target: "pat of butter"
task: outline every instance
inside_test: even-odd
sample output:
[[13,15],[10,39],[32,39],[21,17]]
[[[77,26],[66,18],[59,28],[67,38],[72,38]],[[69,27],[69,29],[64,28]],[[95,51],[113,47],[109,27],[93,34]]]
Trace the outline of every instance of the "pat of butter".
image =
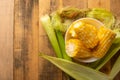
[[77,22],[76,22],[73,27],[75,28],[79,28],[79,27],[84,25],[85,24],[81,21]]

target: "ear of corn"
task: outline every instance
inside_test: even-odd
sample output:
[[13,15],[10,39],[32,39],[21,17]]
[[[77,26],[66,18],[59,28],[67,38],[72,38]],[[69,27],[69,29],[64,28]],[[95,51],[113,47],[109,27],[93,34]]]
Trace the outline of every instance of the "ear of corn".
[[[74,24],[75,28],[75,32],[77,33],[78,37],[83,43],[86,47],[91,49],[95,47],[96,46],[97,46],[99,40],[97,36],[97,28],[95,26],[88,24],[83,24],[85,25],[80,26],[82,25],[77,25],[77,28]],[[79,21],[78,23],[80,23]]]
[[93,52],[93,56],[95,57],[102,58],[106,53],[110,47],[116,35],[116,34],[109,29],[107,29],[103,27],[101,27],[98,32],[98,36],[100,41],[98,45],[94,51]]
[[71,39],[67,41],[66,44],[66,50],[67,54],[71,57],[78,58],[87,58],[92,56],[92,55],[89,49],[83,46],[82,42],[80,40],[76,39]]

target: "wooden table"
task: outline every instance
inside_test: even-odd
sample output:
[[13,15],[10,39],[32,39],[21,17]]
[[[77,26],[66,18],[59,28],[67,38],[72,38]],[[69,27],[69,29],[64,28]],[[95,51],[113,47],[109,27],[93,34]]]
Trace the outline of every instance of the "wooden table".
[[[38,54],[39,52],[43,52],[49,55],[55,56],[52,48],[50,44],[46,34],[41,25],[41,23],[39,20],[39,19],[42,15],[50,13],[55,10],[66,6],[71,6],[79,8],[86,8],[101,7],[111,11],[112,12],[120,19],[120,0],[0,0],[0,47],[0,80],[47,80],[66,80],[66,77],[65,77],[63,72],[47,61],[39,57]],[[118,76],[114,79],[116,80],[120,80],[119,73]]]

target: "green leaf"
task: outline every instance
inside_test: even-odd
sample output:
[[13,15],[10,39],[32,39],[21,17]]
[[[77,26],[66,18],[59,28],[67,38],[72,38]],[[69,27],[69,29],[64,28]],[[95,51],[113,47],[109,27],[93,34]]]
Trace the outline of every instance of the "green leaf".
[[112,79],[117,75],[117,74],[120,70],[120,56],[119,56],[116,61],[111,71],[109,76],[111,80]]
[[62,58],[62,56],[59,45],[57,39],[54,29],[51,24],[50,18],[49,15],[44,15],[46,16],[41,17],[41,21],[44,28],[46,32],[51,43],[57,56],[57,57]]
[[93,8],[92,10],[87,13],[87,17],[95,18],[99,20],[104,23],[106,27],[111,28],[113,27],[115,22],[115,18],[112,13],[104,9],[100,8]]
[[120,38],[120,29],[118,28],[113,30],[116,34],[116,38]]
[[53,57],[42,54],[39,55],[46,59],[52,63],[65,72],[72,77],[77,80],[97,80],[95,79],[100,80],[108,80],[108,76],[100,72],[95,70],[88,67],[86,67],[82,65],[76,63],[63,59]]
[[84,12],[83,14],[81,10],[80,12],[80,9],[72,7],[66,7],[64,8],[60,9],[62,10],[58,10],[59,13],[61,17],[71,19],[76,19],[74,18],[78,17],[81,18],[79,17],[84,17],[85,16]]
[[[109,76],[111,80],[112,79],[117,75],[117,74],[120,70],[120,54],[113,66]],[[115,41],[113,42],[120,45],[120,31],[119,27],[115,29],[114,28],[114,33],[115,31],[117,35]],[[120,26],[120,25],[119,24],[119,26]]]
[[61,50],[62,56],[63,54],[63,59],[65,59],[71,61],[72,61],[71,57],[68,56],[65,50],[65,41],[61,32],[57,30],[56,31],[55,30],[56,34],[59,44]]
[[62,20],[60,16],[57,12],[53,12],[51,15],[51,23],[55,30],[59,30],[63,32],[65,32],[67,28],[62,24]]

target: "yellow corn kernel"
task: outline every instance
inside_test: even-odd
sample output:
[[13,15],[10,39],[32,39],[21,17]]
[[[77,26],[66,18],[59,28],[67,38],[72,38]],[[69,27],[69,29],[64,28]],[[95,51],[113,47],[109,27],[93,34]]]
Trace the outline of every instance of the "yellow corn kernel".
[[97,35],[98,29],[94,26],[89,24],[85,24],[83,25],[78,27],[74,27],[76,34],[77,32],[78,37],[83,43],[86,47],[86,48],[90,48],[91,49],[95,47],[96,46],[97,46],[99,40]]
[[112,44],[113,41],[116,35],[112,30],[104,28],[105,27],[101,27],[98,32],[98,36],[99,40],[100,40],[98,45],[94,51],[93,52],[93,56],[98,58],[102,58],[107,52]]
[[67,54],[71,57],[78,58],[87,58],[92,56],[91,51],[84,46],[83,45],[79,39],[71,39],[67,41],[66,42],[66,50]]
[[80,21],[76,21],[78,22],[73,23],[70,28],[69,30],[69,34],[71,38],[78,38],[78,36],[74,29],[74,28],[78,28],[79,26],[83,26],[84,24],[84,23]]
[[69,34],[71,38],[78,38],[77,34],[76,33],[73,28],[72,26],[69,31]]

